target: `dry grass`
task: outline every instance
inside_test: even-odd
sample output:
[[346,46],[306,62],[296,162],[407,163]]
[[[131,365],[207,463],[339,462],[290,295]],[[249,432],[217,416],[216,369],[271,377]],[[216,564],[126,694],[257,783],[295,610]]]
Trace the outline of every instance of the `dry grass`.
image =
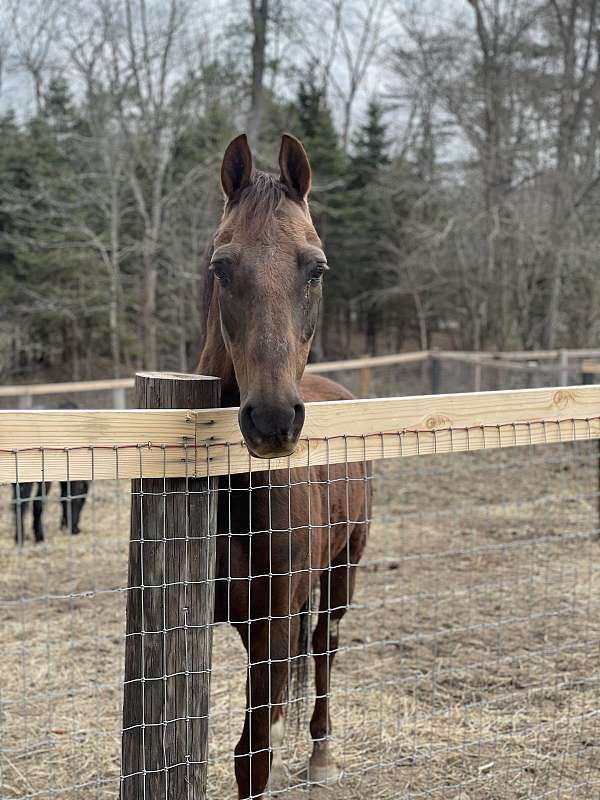
[[[342,648],[334,671],[333,710],[336,755],[345,772],[340,786],[313,789],[312,796],[327,798],[425,798],[479,800],[600,797],[600,542],[595,538],[597,469],[595,445],[567,446],[397,460],[378,466],[373,529],[353,608],[341,625]],[[0,660],[0,799],[32,798],[70,800],[117,798],[120,752],[124,613],[128,525],[128,485],[97,483],[83,516],[83,535],[71,538],[57,530],[59,511],[55,501],[48,510],[48,543],[14,548],[7,492],[2,495],[7,511],[0,520],[0,606],[2,629]],[[235,633],[221,626],[215,631],[210,796],[215,800],[235,797],[231,753],[241,727],[245,659]],[[288,731],[285,755],[292,775],[303,766],[309,751],[308,733]],[[306,791],[291,789],[285,797],[306,797]]]

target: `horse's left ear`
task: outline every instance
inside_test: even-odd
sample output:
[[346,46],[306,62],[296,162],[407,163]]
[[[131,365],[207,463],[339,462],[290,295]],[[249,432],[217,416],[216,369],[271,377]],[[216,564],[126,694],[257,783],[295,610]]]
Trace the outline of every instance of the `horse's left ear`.
[[304,148],[300,141],[288,133],[282,135],[279,157],[280,179],[291,191],[297,199],[306,200],[311,187],[311,170],[308,158]]

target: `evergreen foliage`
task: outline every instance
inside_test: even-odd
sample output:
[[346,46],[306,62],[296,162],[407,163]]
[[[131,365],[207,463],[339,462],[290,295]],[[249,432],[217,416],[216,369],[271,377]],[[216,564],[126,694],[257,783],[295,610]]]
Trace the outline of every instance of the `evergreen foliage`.
[[[386,76],[368,103],[356,99],[348,138],[339,64],[329,63],[333,41],[320,53],[302,46],[304,19],[291,19],[286,4],[273,3],[264,65],[262,119],[253,147],[258,167],[274,170],[281,132],[289,130],[304,142],[313,170],[311,210],[331,267],[325,278],[323,323],[318,335],[319,356],[329,358],[431,346],[510,349],[593,345],[600,330],[597,209],[600,183],[600,93],[600,61],[577,58],[577,53],[595,53],[593,4],[570,2],[576,18],[569,47],[560,38],[556,4],[534,3],[503,13],[504,4],[488,5],[478,27],[471,12],[430,25],[407,13],[401,44],[385,38]],[[199,338],[200,279],[205,249],[221,213],[220,162],[226,143],[246,125],[251,87],[252,22],[246,12],[231,16],[218,46],[197,52],[196,33],[174,16],[169,55],[158,4],[151,48],[140,45],[141,28],[133,31],[134,66],[120,11],[90,2],[89,37],[35,74],[35,112],[5,109],[0,117],[0,376],[9,380],[89,378],[128,373],[147,362],[148,329],[156,333],[158,369],[189,369],[195,365]],[[155,78],[172,57],[162,93]],[[351,48],[345,66],[351,70]]]

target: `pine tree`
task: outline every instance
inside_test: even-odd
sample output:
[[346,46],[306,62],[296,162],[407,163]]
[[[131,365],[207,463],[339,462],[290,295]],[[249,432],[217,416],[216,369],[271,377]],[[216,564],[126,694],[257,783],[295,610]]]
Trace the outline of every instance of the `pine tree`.
[[353,152],[348,166],[347,187],[348,196],[347,213],[344,220],[345,242],[349,260],[352,266],[348,277],[359,303],[364,321],[366,337],[366,350],[373,355],[376,351],[377,328],[381,313],[377,306],[378,294],[383,287],[383,263],[387,224],[385,210],[385,185],[390,162],[382,107],[375,99],[369,103],[366,122],[359,128],[353,139]]
[[354,151],[350,163],[350,188],[353,188],[353,184],[358,188],[365,188],[369,183],[379,181],[382,170],[391,163],[387,153],[388,145],[386,137],[386,127],[383,122],[383,108],[375,98],[369,102],[367,113],[367,120],[358,130],[353,141]]
[[318,83],[315,66],[311,65],[306,76],[300,83],[296,102],[297,120],[297,133],[310,153],[311,164],[316,177],[321,179],[321,183],[325,183],[325,179],[339,178],[344,166],[344,158],[340,147],[339,138],[334,125],[331,111],[328,104],[325,89]]
[[313,173],[313,187],[311,195],[311,208],[314,223],[323,243],[331,270],[326,277],[326,315],[321,314],[321,341],[316,341],[317,359],[326,354],[334,356],[339,355],[340,345],[331,345],[329,334],[334,318],[342,316],[349,319],[349,305],[347,264],[343,256],[343,242],[339,238],[347,208],[346,183],[346,162],[334,124],[324,88],[318,81],[315,66],[311,65],[300,83],[293,111],[295,117],[292,131],[303,143],[309,156]]

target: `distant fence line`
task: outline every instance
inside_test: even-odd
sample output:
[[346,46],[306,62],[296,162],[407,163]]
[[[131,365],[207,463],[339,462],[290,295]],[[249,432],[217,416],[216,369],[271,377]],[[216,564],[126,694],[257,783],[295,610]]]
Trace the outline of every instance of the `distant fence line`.
[[[442,391],[440,383],[440,365],[444,360],[474,365],[473,391],[481,391],[481,371],[483,367],[499,370],[551,374],[556,376],[558,385],[565,386],[569,384],[569,373],[572,361],[581,361],[580,370],[584,376],[583,382],[593,382],[588,376],[600,373],[600,364],[592,360],[600,358],[600,349],[562,349],[556,350],[473,352],[469,351],[427,350],[382,355],[308,364],[305,372],[316,374],[324,374],[333,372],[360,371],[360,395],[364,398],[368,397],[371,384],[371,370],[384,367],[429,362],[431,366],[431,393],[436,394]],[[27,409],[32,407],[33,397],[57,394],[75,394],[88,392],[111,391],[113,396],[113,408],[126,409],[126,391],[134,388],[135,378],[117,378],[100,380],[0,386],[0,397],[19,397],[19,408]],[[556,364],[525,363],[556,360]]]

